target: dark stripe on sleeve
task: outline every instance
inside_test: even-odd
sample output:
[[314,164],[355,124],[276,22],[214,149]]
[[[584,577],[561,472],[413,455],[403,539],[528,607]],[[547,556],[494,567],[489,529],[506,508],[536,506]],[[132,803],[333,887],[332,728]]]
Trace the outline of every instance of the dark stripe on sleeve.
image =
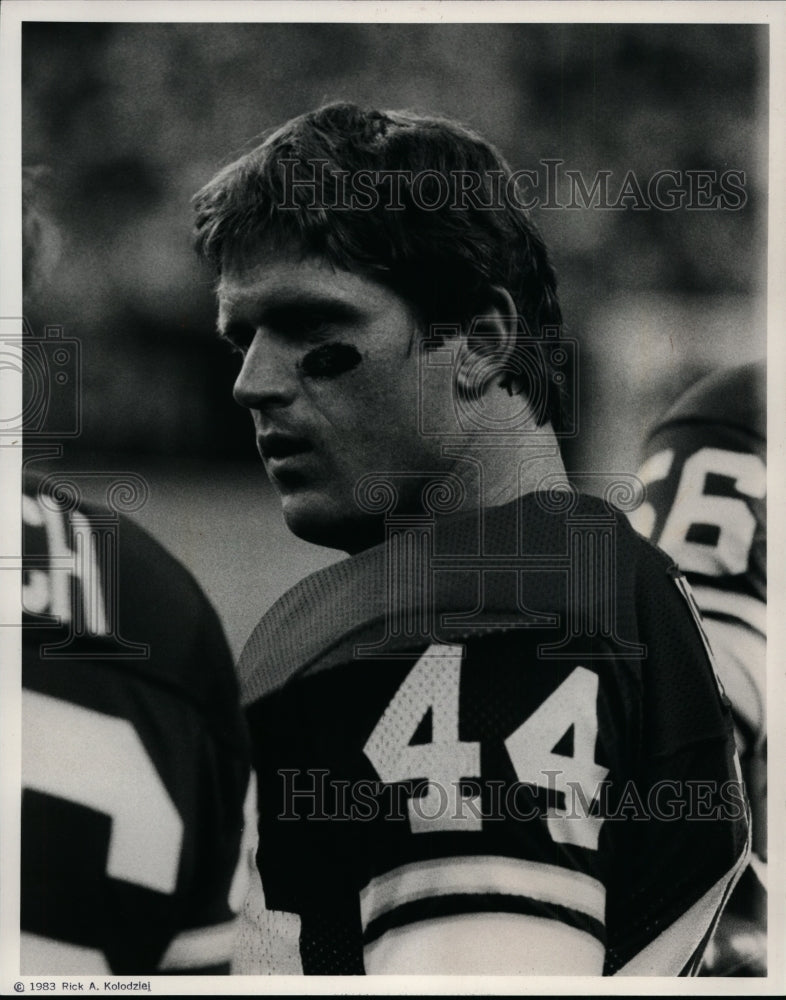
[[364,944],[371,943],[389,930],[423,920],[470,913],[493,912],[515,913],[556,920],[589,933],[605,946],[606,942],[605,928],[602,922],[581,912],[563,906],[541,902],[523,896],[492,893],[483,894],[467,893],[436,896],[403,904],[381,915],[370,922],[364,934]]

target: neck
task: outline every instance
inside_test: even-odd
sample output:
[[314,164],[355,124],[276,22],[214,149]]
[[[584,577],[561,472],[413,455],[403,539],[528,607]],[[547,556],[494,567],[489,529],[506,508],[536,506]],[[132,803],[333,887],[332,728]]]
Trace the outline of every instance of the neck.
[[455,458],[456,464],[454,471],[461,479],[466,492],[466,500],[464,506],[467,510],[479,507],[500,506],[538,489],[551,489],[560,484],[567,484],[568,480],[555,435],[548,425],[528,432],[506,442],[467,443],[457,445],[448,452]]
[[[478,440],[477,436],[444,446],[445,471],[463,486],[464,499],[459,508],[454,508],[445,513],[462,515],[482,507],[501,506],[537,489],[551,489],[569,483],[554,431],[548,426],[528,430],[505,442],[494,441],[488,437]],[[335,545],[352,555],[383,541],[385,537],[385,522],[383,517],[370,517],[364,521],[352,521],[348,535]],[[414,496],[420,496],[421,482]],[[434,476],[434,483],[439,481],[439,473]]]
[[[549,490],[569,485],[555,433],[550,423],[537,427],[530,408],[522,406],[522,398],[500,390],[485,392],[483,414],[489,428],[501,430],[479,430],[451,435],[441,448],[440,468],[422,478],[414,477],[398,514],[413,513],[423,501],[422,486],[430,478],[437,483],[441,472],[460,482],[464,498],[458,508],[449,503],[441,508],[445,514],[469,514],[479,508],[502,506],[538,489]],[[371,516],[360,521],[353,519],[346,537],[335,544],[351,555],[384,541],[385,535],[385,516]],[[476,424],[477,413],[468,413],[464,428]],[[442,499],[453,491],[448,486]],[[431,512],[440,517],[440,509]]]

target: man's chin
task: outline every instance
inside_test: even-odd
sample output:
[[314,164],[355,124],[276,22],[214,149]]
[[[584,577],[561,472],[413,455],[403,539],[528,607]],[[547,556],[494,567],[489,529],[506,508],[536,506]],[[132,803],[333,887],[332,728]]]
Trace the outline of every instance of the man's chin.
[[357,512],[356,516],[347,515],[346,508],[339,509],[324,498],[318,499],[301,494],[282,497],[282,510],[286,525],[295,536],[310,543],[351,553],[363,550],[384,540],[384,524],[379,520]]

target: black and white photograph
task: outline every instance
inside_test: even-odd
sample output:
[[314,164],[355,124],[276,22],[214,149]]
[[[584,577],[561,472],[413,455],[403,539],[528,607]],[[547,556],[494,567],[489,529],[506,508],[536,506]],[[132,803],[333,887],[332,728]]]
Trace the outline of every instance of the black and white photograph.
[[309,993],[780,994],[786,986],[784,940],[783,601],[784,449],[784,4],[127,2],[7,0],[0,11],[2,78],[2,270],[0,277],[2,871],[0,985],[4,993],[274,994]]

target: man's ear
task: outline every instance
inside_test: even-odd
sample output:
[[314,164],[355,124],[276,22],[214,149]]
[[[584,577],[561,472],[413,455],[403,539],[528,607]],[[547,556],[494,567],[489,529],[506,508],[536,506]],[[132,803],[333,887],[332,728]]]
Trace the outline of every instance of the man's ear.
[[493,387],[509,384],[511,379],[517,373],[515,361],[517,339],[519,328],[517,311],[510,293],[502,286],[492,286],[485,308],[472,321],[468,329],[464,329],[455,374],[457,388],[463,396],[480,397]]

